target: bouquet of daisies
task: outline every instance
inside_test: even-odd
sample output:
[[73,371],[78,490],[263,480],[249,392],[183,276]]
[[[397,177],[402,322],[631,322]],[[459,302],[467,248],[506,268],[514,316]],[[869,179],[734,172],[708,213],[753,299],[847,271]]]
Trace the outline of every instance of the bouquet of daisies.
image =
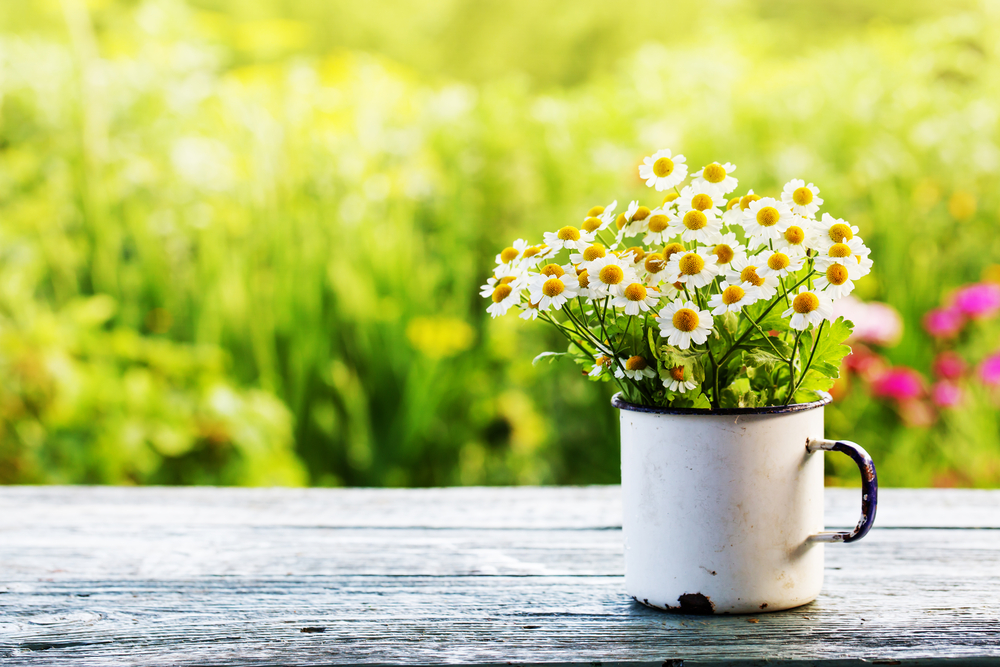
[[535,359],[567,355],[579,362],[592,380],[616,382],[628,402],[654,406],[717,408],[769,406],[812,401],[838,377],[840,362],[851,349],[844,344],[853,325],[841,318],[832,322],[832,302],[851,293],[857,280],[870,272],[873,263],[856,227],[819,209],[823,203],[818,187],[795,178],[775,197],[758,195],[751,189],[741,195],[732,163],[713,163],[702,168],[686,186],[688,170],[684,156],[662,150],[645,159],[638,172],[647,185],[667,195],[646,206],[634,201],[617,213],[617,202],[591,208],[580,222],[545,234],[542,244],[518,240],[497,255],[495,270],[480,293],[491,302],[486,310],[495,318],[515,308],[525,320],[546,320],[569,340],[568,352],[545,352]]

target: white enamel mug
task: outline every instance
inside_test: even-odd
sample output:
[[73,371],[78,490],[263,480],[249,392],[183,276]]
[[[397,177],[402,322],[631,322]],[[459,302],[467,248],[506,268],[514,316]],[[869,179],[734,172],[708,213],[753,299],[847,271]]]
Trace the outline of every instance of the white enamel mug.
[[[877,478],[872,460],[860,446],[850,442],[824,440],[824,406],[831,401],[829,396],[812,403],[768,408],[718,410],[650,408],[628,404],[617,394],[611,403],[620,410],[625,578],[626,592],[639,602],[654,608],[687,613],[756,613],[786,609],[805,604],[818,597],[823,581],[824,542],[853,542],[863,537],[873,525],[877,501]],[[862,517],[852,532],[823,532],[824,450],[841,451],[856,460],[862,473]]]

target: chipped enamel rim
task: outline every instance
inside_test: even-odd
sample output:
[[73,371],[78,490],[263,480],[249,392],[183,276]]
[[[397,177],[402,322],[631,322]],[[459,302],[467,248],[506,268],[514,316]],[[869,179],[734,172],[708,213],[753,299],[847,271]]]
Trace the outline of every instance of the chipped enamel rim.
[[611,398],[611,403],[614,407],[619,409],[651,414],[684,415],[720,416],[735,415],[755,415],[786,414],[800,412],[820,408],[832,402],[832,396],[825,392],[817,392],[822,397],[818,400],[810,403],[793,404],[785,406],[769,406],[757,408],[734,408],[718,409],[654,407],[631,404],[623,399],[620,391]]

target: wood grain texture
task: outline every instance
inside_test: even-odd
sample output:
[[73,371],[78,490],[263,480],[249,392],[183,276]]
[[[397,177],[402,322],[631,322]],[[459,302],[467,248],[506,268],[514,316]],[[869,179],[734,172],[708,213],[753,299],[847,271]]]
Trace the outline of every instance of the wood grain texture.
[[[696,617],[656,613],[632,602],[623,591],[618,487],[380,490],[45,487],[0,487],[0,665],[248,665],[594,663],[724,662],[767,658],[808,663],[851,660],[975,659],[983,665],[1000,663],[1000,491],[884,490],[875,530],[857,545],[828,545],[825,589],[818,601],[796,610],[754,617]],[[857,489],[829,489],[827,494],[828,526],[852,525],[857,511]]]

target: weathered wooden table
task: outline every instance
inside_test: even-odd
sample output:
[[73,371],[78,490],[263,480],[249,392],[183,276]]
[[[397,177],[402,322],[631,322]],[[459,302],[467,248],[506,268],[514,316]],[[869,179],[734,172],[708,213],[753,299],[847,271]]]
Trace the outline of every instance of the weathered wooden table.
[[[1000,491],[883,490],[876,529],[857,545],[828,545],[825,591],[815,603],[790,611],[756,616],[708,617],[666,614],[635,604],[623,591],[619,488],[614,487],[374,490],[45,487],[0,487],[0,663],[4,665],[246,665],[617,663],[665,665],[751,661],[766,658],[792,664],[840,663],[923,664],[929,659],[950,659],[951,664],[1000,664]],[[857,515],[857,490],[827,490],[828,527],[852,527]]]

